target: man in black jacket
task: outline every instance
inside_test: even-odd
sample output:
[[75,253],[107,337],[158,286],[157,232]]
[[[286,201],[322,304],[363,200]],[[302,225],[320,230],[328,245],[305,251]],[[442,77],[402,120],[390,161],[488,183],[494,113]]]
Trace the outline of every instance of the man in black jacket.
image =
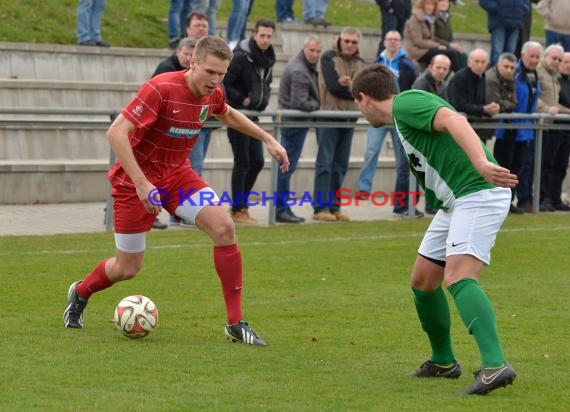
[[155,71],[151,77],[155,77],[159,74],[187,69],[189,67],[192,54],[196,44],[196,40],[191,38],[182,38],[179,42],[175,52],[168,58],[160,62]]
[[[256,22],[252,37],[240,41],[234,50],[234,56],[223,82],[228,103],[236,109],[260,111],[265,110],[268,105],[271,91],[270,86],[272,79],[272,69],[275,63],[275,52],[271,44],[276,25],[270,20],[262,19]],[[231,215],[235,223],[252,224],[258,223],[248,214],[248,201],[247,197],[264,165],[262,142],[250,138],[233,129],[228,128],[227,132],[234,156],[234,164],[231,181],[232,201]],[[252,117],[251,120],[258,121],[257,117]]]

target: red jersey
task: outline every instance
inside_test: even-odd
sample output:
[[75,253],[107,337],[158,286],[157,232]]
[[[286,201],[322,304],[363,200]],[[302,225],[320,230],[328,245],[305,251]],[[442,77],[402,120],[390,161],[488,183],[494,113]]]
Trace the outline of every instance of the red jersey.
[[[122,110],[122,114],[137,127],[128,135],[134,155],[145,176],[154,184],[167,177],[180,166],[189,166],[188,157],[205,122],[212,114],[223,114],[228,110],[223,89],[218,86],[212,95],[196,97],[189,88],[184,78],[185,71],[163,73],[151,79],[141,86],[137,94]],[[133,186],[132,181],[117,160],[109,172],[109,179],[113,185]]]

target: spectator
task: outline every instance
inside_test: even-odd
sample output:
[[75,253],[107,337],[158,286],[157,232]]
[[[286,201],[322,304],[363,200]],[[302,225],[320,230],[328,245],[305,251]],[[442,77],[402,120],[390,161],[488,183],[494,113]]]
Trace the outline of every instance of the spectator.
[[[364,157],[364,161],[358,177],[359,192],[358,196],[362,199],[369,199],[372,191],[372,183],[377,167],[379,157],[386,133],[390,133],[394,149],[397,173],[394,191],[400,194],[409,192],[409,169],[405,153],[394,127],[388,126],[384,126],[377,128],[371,127],[367,128],[367,145]],[[409,90],[418,76],[418,69],[416,63],[407,58],[405,51],[401,47],[401,37],[398,31],[393,30],[387,32],[384,38],[384,48],[376,62],[389,68],[394,74],[398,83],[399,91]],[[398,215],[403,216],[408,215],[409,194],[401,201],[394,201],[393,212]],[[422,217],[423,213],[416,209],[415,216]],[[416,204],[417,198],[411,201]]]
[[275,5],[277,21],[284,23],[297,23],[294,17],[293,6],[294,0],[276,0]]
[[[313,219],[321,221],[348,221],[349,217],[345,213],[341,212],[337,192],[342,186],[348,166],[354,128],[338,127],[340,128],[317,128],[317,135],[318,151],[316,160],[313,198],[315,202]],[[359,55],[359,43],[362,36],[360,30],[353,28],[344,28],[336,41],[336,46],[321,55],[319,70],[319,86],[321,106],[321,110],[337,110],[346,111],[355,109],[354,100],[350,92],[352,79],[356,73],[365,67],[365,63]],[[346,123],[354,123],[356,119],[338,119]]]
[[[514,77],[515,73],[517,60],[515,55],[511,53],[504,53],[499,56],[498,63],[486,72],[486,101],[494,101],[498,103],[500,107],[500,113],[511,113],[517,105],[515,83]],[[505,142],[505,140],[497,140],[494,146],[494,156],[500,165],[512,171],[520,168],[520,159],[518,165],[513,165],[514,155],[512,142]],[[524,210],[511,203],[509,212],[515,214],[523,214]]]
[[518,60],[521,56],[521,49],[523,44],[530,40],[530,34],[532,27],[532,4],[535,4],[539,2],[539,0],[525,0],[528,5],[528,10],[523,17],[523,26],[520,33],[518,37],[516,49],[514,54],[515,54]]
[[216,35],[216,20],[217,10],[219,9],[221,0],[190,0],[190,13],[197,12],[203,13],[207,16],[208,24],[208,35]]
[[491,66],[495,65],[500,54],[504,52],[514,53],[516,48],[518,36],[523,27],[523,20],[530,7],[527,0],[479,0],[479,5],[487,12],[488,18],[488,30],[491,34]]
[[[171,56],[159,63],[151,78],[163,73],[183,70],[189,68],[192,54],[196,44],[196,40],[189,38],[184,38],[179,41],[176,51]],[[160,221],[157,216],[151,228],[158,229],[166,229],[168,225]],[[171,224],[180,225],[181,220],[174,215],[171,215],[170,220]],[[199,139],[199,137],[195,137],[195,139]]]
[[[543,137],[540,195],[540,211],[552,211],[559,210],[568,211],[570,208],[562,203],[560,199],[561,183],[555,175],[561,161],[558,156],[560,147],[560,140],[565,138],[552,130],[544,130]],[[537,68],[538,78],[542,87],[542,91],[538,101],[538,111],[554,115],[561,113],[570,114],[570,110],[559,104],[559,98],[561,89],[560,84],[560,77],[559,66],[564,57],[564,50],[562,46],[558,44],[552,44],[546,48],[542,59]]]
[[[317,65],[323,48],[322,42],[318,37],[310,35],[305,39],[303,49],[288,61],[283,73],[279,88],[278,103],[280,109],[299,110],[306,112],[310,112],[318,110],[320,106]],[[302,223],[305,219],[295,215],[287,203],[291,177],[295,171],[301,154],[309,127],[296,127],[292,128],[282,127],[281,132],[281,143],[288,154],[290,164],[288,172],[278,172],[277,185],[277,191],[278,199],[276,207],[276,221],[283,223]],[[298,121],[307,121],[310,119],[296,119],[292,118],[283,120]]]
[[331,23],[324,18],[328,3],[328,0],[303,0],[303,20],[305,24],[322,25],[327,28]]
[[454,39],[453,30],[451,22],[450,4],[450,0],[438,0],[437,2],[435,14],[435,30],[434,32],[436,41],[445,45],[454,50],[460,55],[461,67],[465,67],[467,60],[467,54],[463,52],[460,43]]
[[497,64],[486,72],[486,82],[485,93],[487,102],[497,102],[499,105],[499,113],[511,113],[517,105],[514,77],[515,73],[517,60],[515,55],[511,53],[504,53],[499,56]]
[[[412,88],[426,91],[436,95],[447,101],[448,100],[447,87],[445,80],[450,71],[451,62],[448,57],[442,54],[440,54],[432,57],[430,64],[421,76],[419,76],[413,84]],[[438,209],[432,206],[427,196],[425,199],[425,214],[434,215],[437,213]]]
[[430,62],[433,56],[439,54],[444,54],[450,59],[452,71],[457,72],[461,67],[460,55],[453,49],[448,47],[444,44],[439,42],[435,39],[435,18],[436,0],[419,0],[416,4],[412,12],[412,16],[408,21],[405,28],[404,43],[404,48],[407,52],[410,58],[426,65]]
[[[499,113],[500,107],[496,101],[486,102],[485,79],[485,71],[488,65],[489,60],[489,56],[487,52],[481,49],[475,49],[469,54],[467,67],[460,70],[451,78],[448,87],[448,93],[449,101],[459,112],[463,112],[468,116],[493,116]],[[475,129],[481,139],[485,141],[492,137],[492,130],[486,129]]]
[[[272,79],[272,69],[275,63],[275,52],[271,44],[276,25],[270,20],[262,19],[256,22],[252,37],[240,41],[234,51],[234,56],[227,72],[224,83],[228,101],[234,108],[249,110],[262,111],[267,107],[271,93],[270,86]],[[264,163],[263,150],[261,142],[250,139],[242,133],[229,127],[227,131],[234,157],[234,164],[231,181],[232,201],[231,216],[235,223],[252,224],[258,223],[248,214],[247,195],[252,189]],[[250,119],[257,122],[257,116]]]
[[376,0],[377,5],[379,6],[381,17],[381,36],[378,47],[377,56],[384,50],[384,40],[388,31],[396,30],[403,38],[406,21],[411,17],[412,4],[412,0]]
[[171,0],[168,17],[167,27],[169,39],[168,44],[170,49],[175,50],[179,41],[184,35],[183,27],[185,27],[187,15],[190,13],[190,0]]
[[231,50],[233,50],[239,41],[245,38],[245,31],[248,17],[251,12],[254,0],[233,0],[232,6],[232,10],[228,19],[227,28],[226,40]]
[[451,62],[447,56],[443,55],[434,55],[429,65],[422,75],[419,76],[413,84],[411,88],[427,91],[437,95],[443,99],[448,101],[447,88],[445,80],[450,71]]
[[101,31],[101,23],[106,4],[106,0],[79,0],[79,1],[76,13],[77,29],[77,39],[78,45],[89,46],[109,47],[110,45],[102,40]]
[[[213,128],[209,127],[205,127],[200,130],[197,142],[190,154],[190,160],[194,171],[196,171],[201,177],[203,172],[203,166],[205,158],[210,141]],[[187,16],[186,29],[186,35],[191,38],[198,40],[207,35],[209,31],[209,21],[205,14],[198,12],[192,12]]]
[[[517,207],[528,213],[532,212],[532,177],[534,153],[534,129],[497,129],[495,133],[496,140],[494,148],[495,154],[505,162],[510,162],[511,166],[510,170],[518,175],[519,183],[516,189]],[[541,44],[530,40],[522,46],[521,57],[517,65],[515,76],[515,89],[517,104],[512,113],[535,113],[541,91],[541,87],[536,70],[541,58],[542,50]],[[532,124],[533,120],[513,120],[509,123],[518,124]],[[513,189],[513,198],[516,193]]]
[[183,38],[178,44],[176,51],[168,58],[160,62],[151,77],[154,77],[162,73],[183,70],[190,67],[190,61],[196,44],[196,40],[192,38]]
[[545,32],[546,47],[552,44],[560,43],[566,51],[570,51],[570,2],[567,0],[542,0],[537,4],[537,9],[540,14],[544,16],[545,20],[544,28]]
[[[560,130],[555,132],[561,134],[560,145],[557,155],[559,161],[556,162],[557,167],[553,171],[554,177],[553,188],[555,189],[559,187],[561,188],[567,172],[568,162],[570,154],[570,132],[567,130]],[[559,99],[559,103],[566,108],[570,108],[570,52],[566,52],[561,63],[560,62],[559,69],[561,74],[560,83],[561,89]],[[563,204],[570,207],[570,190],[566,190],[560,197]],[[557,199],[556,194],[552,194],[552,198]]]

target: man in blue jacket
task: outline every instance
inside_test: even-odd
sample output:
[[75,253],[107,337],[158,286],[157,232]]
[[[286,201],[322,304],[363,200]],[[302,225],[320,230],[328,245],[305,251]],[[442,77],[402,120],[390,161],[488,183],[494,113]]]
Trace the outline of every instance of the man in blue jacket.
[[479,5],[488,13],[488,30],[491,34],[491,67],[497,63],[499,55],[505,52],[514,53],[517,45],[517,41],[523,26],[524,17],[529,10],[530,4],[525,0],[479,0]]

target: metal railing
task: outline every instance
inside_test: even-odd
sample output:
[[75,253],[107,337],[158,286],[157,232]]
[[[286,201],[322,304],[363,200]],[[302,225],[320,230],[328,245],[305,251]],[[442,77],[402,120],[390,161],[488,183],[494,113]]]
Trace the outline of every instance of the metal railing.
[[[71,125],[94,126],[108,126],[118,114],[119,110],[109,109],[79,109],[57,108],[0,108],[0,125],[12,125],[59,126],[63,127]],[[244,115],[259,118],[258,124],[262,127],[272,129],[273,134],[279,141],[280,137],[280,129],[284,127],[355,128],[366,128],[370,126],[362,117],[359,111],[318,111],[309,113],[295,110],[257,111],[241,111]],[[539,113],[531,114],[515,114],[501,114],[488,118],[468,118],[473,128],[480,129],[529,129],[536,130],[535,137],[535,159],[542,159],[543,130],[570,130],[570,115],[552,115]],[[535,161],[533,179],[533,200],[532,209],[533,213],[539,213],[540,191],[541,161]],[[271,191],[275,193],[277,185],[278,167],[277,162],[271,162]],[[106,214],[107,230],[112,230],[113,225],[112,210],[112,201],[109,195],[107,202]],[[275,224],[275,207],[274,202],[269,202],[268,219],[270,225]],[[35,116],[44,116],[85,117],[70,119],[39,119]],[[416,182],[413,174],[410,174],[410,192],[415,192]],[[221,123],[213,120],[206,123],[213,127],[226,127]],[[508,123],[514,120],[531,120],[533,123],[526,124]],[[409,202],[409,216],[413,217],[416,211],[411,202]],[[109,159],[111,165],[116,161],[111,149]],[[95,119],[91,117],[102,117],[102,119]],[[553,123],[562,121],[568,123]]]

